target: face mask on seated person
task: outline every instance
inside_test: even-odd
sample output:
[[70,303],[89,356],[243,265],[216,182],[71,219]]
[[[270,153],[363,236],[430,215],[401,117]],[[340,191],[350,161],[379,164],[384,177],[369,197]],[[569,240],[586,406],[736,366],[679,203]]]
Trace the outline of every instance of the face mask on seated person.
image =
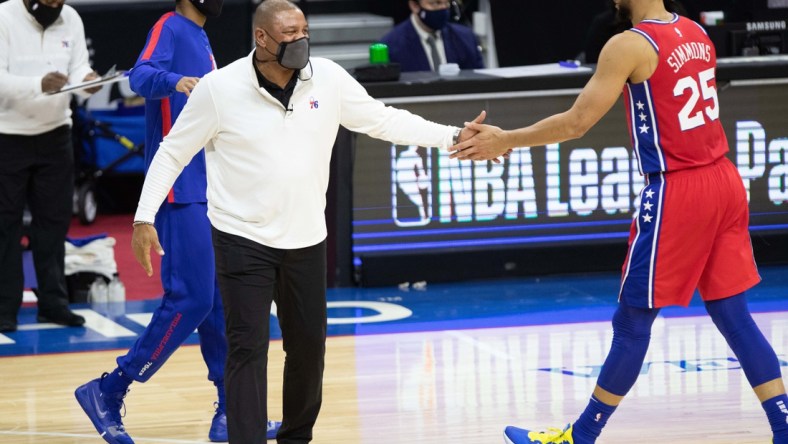
[[28,0],[27,9],[40,25],[45,29],[54,23],[60,15],[63,7],[62,3],[57,7],[50,7],[43,4],[38,0]]
[[418,15],[423,23],[434,31],[441,30],[448,23],[450,16],[450,10],[448,9],[432,10],[432,11],[421,8]]

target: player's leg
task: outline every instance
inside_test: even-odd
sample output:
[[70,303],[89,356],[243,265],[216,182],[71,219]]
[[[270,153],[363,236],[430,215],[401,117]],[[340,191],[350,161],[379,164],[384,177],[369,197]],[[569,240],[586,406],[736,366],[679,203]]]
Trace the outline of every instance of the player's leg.
[[612,319],[614,334],[611,348],[602,368],[593,394],[586,408],[573,424],[558,432],[534,432],[509,426],[504,433],[508,443],[517,444],[540,442],[545,443],[566,443],[581,444],[594,443],[618,405],[634,384],[638,377],[649,345],[652,325],[660,310],[631,307],[622,301]]
[[730,161],[718,162],[713,179],[714,193],[724,204],[720,217],[722,221],[698,286],[711,318],[737,357],[744,372],[765,410],[772,428],[775,443],[788,444],[788,401],[781,375],[780,364],[774,351],[750,315],[744,292],[760,280],[753,255],[749,233],[749,214],[746,194],[736,167]]
[[[213,274],[201,273],[194,269],[193,257],[211,256],[210,239],[200,243],[199,233],[192,230],[195,218],[205,211],[204,203],[199,209],[199,204],[165,204],[157,215],[156,226],[162,246],[166,253],[162,258],[161,273],[164,295],[150,322],[126,354],[117,358],[117,368],[78,388],[75,395],[99,433],[106,436],[120,429],[115,438],[119,443],[128,438],[121,420],[122,401],[133,381],[145,382],[156,372],[204,319],[213,304],[212,293],[205,290],[214,286]],[[110,415],[100,414],[109,410]]]
[[[208,369],[208,379],[218,387],[223,387],[224,383],[224,366],[226,362],[227,350],[227,343],[225,335],[225,327],[224,314],[217,280],[213,287],[214,300],[212,308],[198,328],[198,334],[200,338],[200,346],[202,355]],[[218,399],[219,407],[223,409],[225,408],[224,388],[218,389]]]
[[227,343],[225,335],[225,325],[220,293],[215,275],[215,261],[211,237],[211,226],[207,214],[207,205],[202,203],[189,204],[188,211],[183,211],[177,216],[183,224],[187,222],[183,218],[189,218],[190,222],[189,254],[190,260],[187,270],[183,267],[173,270],[174,274],[181,276],[186,280],[190,280],[190,276],[214,276],[211,283],[201,280],[200,284],[206,284],[195,297],[200,297],[205,303],[199,305],[209,310],[197,328],[200,344],[201,353],[208,369],[208,380],[213,383],[217,391],[216,409],[208,435],[210,442],[224,442],[228,441],[226,418],[226,401],[224,383],[224,370],[227,354]]
[[599,436],[609,417],[634,384],[640,374],[650,341],[652,325],[660,310],[631,307],[622,301],[612,320],[614,333],[611,349],[601,370],[594,393],[587,407],[573,426],[575,442],[593,442]]
[[[704,249],[697,245],[683,258],[680,265],[675,261],[662,259],[664,254],[673,250],[675,243],[684,241],[682,227],[665,214],[676,214],[682,211],[680,200],[684,199],[679,187],[673,187],[662,174],[648,176],[647,184],[641,192],[641,205],[631,226],[628,253],[622,271],[622,280],[619,298],[620,304],[613,318],[614,334],[613,344],[604,364],[593,395],[587,407],[576,422],[558,433],[541,434],[511,427],[504,432],[508,443],[518,444],[535,442],[584,444],[594,442],[609,417],[634,383],[640,372],[650,340],[651,326],[659,311],[656,307],[672,304],[681,304],[689,300],[705,259]],[[692,267],[688,270],[687,259]]]
[[[224,314],[217,280],[214,286],[214,302],[211,310],[198,328],[198,334],[200,338],[200,346],[203,359],[208,369],[208,379],[215,385],[217,392],[217,400],[215,404],[215,412],[208,435],[210,442],[228,442],[226,414],[226,402],[224,374],[224,368],[227,356],[227,343],[225,333],[225,327]],[[212,256],[211,264],[215,263]]]
[[[117,358],[118,368],[108,377],[107,384],[109,389],[123,389],[123,380],[115,386],[115,374],[120,372],[136,381],[145,382],[156,373],[171,355],[194,331],[203,321],[213,307],[214,300],[215,270],[211,258],[213,254],[208,223],[204,215],[207,207],[203,204],[164,204],[157,216],[156,226],[162,246],[166,254],[162,257],[161,276],[164,293],[160,306],[156,309],[149,324],[126,355]],[[203,224],[198,222],[205,219]]]
[[715,324],[736,356],[750,384],[753,388],[767,415],[774,437],[774,444],[788,444],[788,399],[782,378],[780,364],[775,352],[754,321],[747,306],[745,294],[741,293],[735,296],[706,302],[706,308]]

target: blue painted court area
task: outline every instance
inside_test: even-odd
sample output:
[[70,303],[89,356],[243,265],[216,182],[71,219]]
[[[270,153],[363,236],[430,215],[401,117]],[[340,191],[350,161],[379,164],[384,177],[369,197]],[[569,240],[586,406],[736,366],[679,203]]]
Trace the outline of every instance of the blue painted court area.
[[[615,308],[620,276],[614,273],[588,275],[554,276],[535,278],[443,284],[416,283],[399,287],[331,289],[328,294],[329,335],[368,335],[375,334],[577,323],[609,320]],[[70,328],[35,323],[36,308],[23,308],[19,317],[20,331],[0,335],[0,356],[25,355],[129,348],[147,323],[158,304],[158,299],[99,307],[84,305],[74,307],[87,318],[86,328]],[[773,266],[760,268],[763,282],[747,293],[752,312],[785,312],[788,317],[788,266]],[[662,310],[662,317],[700,316],[706,313],[697,294],[689,308],[670,307]],[[275,339],[281,338],[277,319],[274,312],[271,316],[271,336]],[[195,333],[186,343],[195,345],[198,341]]]

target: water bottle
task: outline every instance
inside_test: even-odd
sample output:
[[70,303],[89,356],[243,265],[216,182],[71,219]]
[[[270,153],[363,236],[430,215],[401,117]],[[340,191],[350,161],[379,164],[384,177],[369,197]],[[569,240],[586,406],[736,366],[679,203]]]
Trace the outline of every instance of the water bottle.
[[91,305],[104,304],[108,302],[109,293],[107,284],[102,276],[97,276],[93,283],[91,285],[89,289],[89,300]]
[[108,286],[108,302],[117,302],[121,303],[125,302],[125,286],[119,278],[118,273],[115,273],[113,277]]
[[120,281],[118,273],[115,273],[108,286],[108,295],[107,314],[111,317],[119,317],[125,314],[125,285]]

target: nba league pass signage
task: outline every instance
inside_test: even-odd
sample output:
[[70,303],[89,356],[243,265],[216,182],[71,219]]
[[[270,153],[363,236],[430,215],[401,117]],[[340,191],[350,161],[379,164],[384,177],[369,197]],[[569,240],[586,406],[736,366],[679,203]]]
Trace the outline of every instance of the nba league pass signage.
[[[449,154],[433,148],[391,145],[363,136],[357,136],[354,169],[353,251],[356,257],[368,254],[393,254],[428,250],[481,249],[605,242],[625,242],[631,221],[640,205],[639,193],[644,184],[635,156],[630,148],[623,107],[619,104],[582,139],[553,145],[516,149],[503,163],[458,161],[449,158]],[[788,100],[785,84],[724,88],[719,94],[723,113],[719,116],[725,128],[730,148],[729,157],[739,169],[750,201],[752,231],[788,232],[788,115],[779,110]],[[489,123],[506,128],[522,126],[570,106],[575,96],[545,97],[445,103],[442,108],[434,103],[402,106],[430,119],[459,124],[480,108],[489,110]]]

